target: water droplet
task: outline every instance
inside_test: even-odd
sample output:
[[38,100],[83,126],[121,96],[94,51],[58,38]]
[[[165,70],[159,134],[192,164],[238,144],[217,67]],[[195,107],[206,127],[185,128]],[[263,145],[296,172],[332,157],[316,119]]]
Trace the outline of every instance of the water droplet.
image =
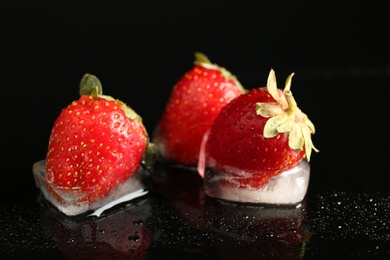
[[288,231],[292,233],[296,233],[297,231],[297,229],[293,227],[289,228]]
[[133,221],[133,224],[136,225],[142,225],[143,224],[143,220],[139,219],[141,220],[137,220]]
[[71,239],[68,239],[67,243],[70,244],[74,243],[75,241],[75,239],[73,238],[69,238]]
[[131,241],[132,241],[136,242],[141,238],[137,235],[132,235],[127,238]]

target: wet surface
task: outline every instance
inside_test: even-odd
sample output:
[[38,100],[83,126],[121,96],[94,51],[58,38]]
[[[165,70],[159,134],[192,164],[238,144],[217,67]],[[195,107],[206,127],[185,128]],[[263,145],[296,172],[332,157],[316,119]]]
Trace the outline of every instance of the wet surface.
[[[178,1],[133,1],[111,4],[97,2],[57,5],[39,1],[9,1],[4,4],[2,36],[3,49],[1,118],[2,122],[1,146],[0,213],[0,259],[96,259],[117,256],[128,259],[235,259],[256,258],[355,259],[390,259],[389,203],[390,195],[389,152],[390,136],[388,132],[390,76],[388,29],[388,7],[350,1],[326,2],[317,5],[309,1],[292,2],[263,1],[260,9],[257,2],[224,1],[192,1],[187,5]],[[268,209],[227,204],[205,196],[200,177],[185,169],[158,167],[148,194],[133,201],[121,204],[106,211],[98,218],[71,218],[62,216],[43,199],[36,187],[32,171],[33,164],[45,158],[52,124],[62,109],[78,97],[78,84],[83,73],[93,73],[101,79],[107,94],[124,101],[141,116],[150,135],[159,120],[174,83],[193,65],[193,53],[201,50],[214,62],[230,70],[247,90],[265,85],[270,67],[275,69],[279,86],[294,71],[292,90],[300,109],[307,114],[317,129],[312,141],[321,152],[312,154],[310,164],[310,181],[305,202],[299,209]]]
[[385,259],[390,257],[390,194],[380,193],[334,192],[315,194],[309,194],[299,208],[271,207],[226,203],[205,195],[202,180],[194,170],[158,165],[155,170],[150,191],[146,196],[120,204],[106,211],[99,217],[88,217],[83,216],[69,217],[59,212],[40,195],[36,196],[36,201],[28,207],[8,206],[0,209],[0,224],[2,228],[0,235],[0,253],[6,257],[24,259],[38,257],[42,259],[164,259],[173,258],[180,259],[307,259],[348,258]]

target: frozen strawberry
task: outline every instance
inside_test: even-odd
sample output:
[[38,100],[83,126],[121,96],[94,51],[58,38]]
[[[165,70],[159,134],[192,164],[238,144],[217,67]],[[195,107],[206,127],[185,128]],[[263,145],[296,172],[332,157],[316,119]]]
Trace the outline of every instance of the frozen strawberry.
[[245,91],[234,75],[225,69],[211,63],[207,57],[201,53],[195,53],[196,60],[194,67],[181,78],[174,87],[161,118],[160,122],[157,126],[153,136],[153,141],[159,148],[161,158],[170,163],[192,166],[197,166],[201,142],[205,132],[210,128],[212,123],[222,107],[231,101],[232,99],[245,92]]
[[[280,190],[275,187],[275,177],[286,173],[285,186],[278,186],[288,189],[300,184],[295,182],[296,176],[290,173],[295,173],[306,180],[300,187],[299,198],[305,191],[305,185],[308,180],[308,163],[312,150],[318,151],[312,143],[311,136],[315,131],[314,125],[299,108],[290,90],[292,74],[287,78],[285,87],[283,91],[277,89],[275,73],[271,69],[266,87],[253,89],[233,100],[223,108],[205,138],[201,157],[198,168],[201,175],[205,175],[206,183],[210,184],[208,191],[219,192],[213,196],[219,196],[224,192],[215,186],[230,186],[236,189],[249,190],[269,189],[270,179],[273,179],[271,192],[277,201],[283,202],[283,194],[288,194],[287,190],[282,194],[276,194]],[[205,170],[210,169],[209,174],[205,174]],[[250,197],[241,199],[250,201]]]
[[[81,81],[80,88],[81,97],[62,110],[55,122],[50,136],[46,161],[46,172],[45,181],[47,188],[45,195],[66,214],[73,215],[81,213],[98,205],[102,205],[118,197],[143,187],[138,173],[142,170],[141,163],[145,164],[146,168],[151,167],[154,161],[150,159],[149,152],[153,150],[153,144],[149,142],[148,134],[139,115],[124,103],[109,96],[103,95],[100,81],[93,75],[85,74]],[[40,175],[36,173],[37,183]],[[120,193],[114,193],[120,188]]]

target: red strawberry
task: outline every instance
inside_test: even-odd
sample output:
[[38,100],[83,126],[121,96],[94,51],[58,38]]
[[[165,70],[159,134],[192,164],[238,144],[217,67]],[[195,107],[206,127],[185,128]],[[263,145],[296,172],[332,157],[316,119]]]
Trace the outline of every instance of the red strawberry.
[[143,156],[150,146],[147,133],[142,123],[142,118],[124,103],[109,96],[102,95],[102,88],[99,80],[93,75],[85,74],[80,85],[80,93],[81,97],[62,110],[54,124],[50,138],[46,160],[46,178],[49,190],[61,201],[62,197],[57,191],[77,197],[77,202],[93,202],[108,195],[118,184],[122,183],[132,176],[139,170]]
[[[290,90],[292,73],[287,79],[284,91],[277,89],[275,73],[271,69],[266,87],[253,89],[236,98],[223,108],[211,128],[205,144],[205,166],[220,172],[230,173],[232,178],[223,179],[236,187],[249,188],[258,188],[268,183],[270,178],[294,167],[305,157],[309,162],[312,149],[318,151],[312,143],[311,136],[315,131],[314,126],[307,116],[298,108]],[[204,167],[200,161],[199,166],[201,176]]]
[[231,101],[232,99],[245,92],[243,88],[234,76],[227,70],[211,63],[207,57],[201,53],[195,53],[196,60],[194,67],[181,78],[174,87],[169,100],[166,105],[165,110],[153,136],[153,141],[159,148],[162,158],[171,163],[193,166],[197,165],[201,143],[204,133],[211,127],[212,123],[222,107]]

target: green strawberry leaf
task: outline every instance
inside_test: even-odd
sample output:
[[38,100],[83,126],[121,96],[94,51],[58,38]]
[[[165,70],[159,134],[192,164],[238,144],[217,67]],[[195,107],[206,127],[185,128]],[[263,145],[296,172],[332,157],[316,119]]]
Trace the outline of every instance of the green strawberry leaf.
[[103,91],[102,90],[102,85],[100,81],[96,76],[86,73],[82,78],[80,84],[79,90],[80,96],[85,95],[92,95],[93,92],[96,96],[102,95]]

